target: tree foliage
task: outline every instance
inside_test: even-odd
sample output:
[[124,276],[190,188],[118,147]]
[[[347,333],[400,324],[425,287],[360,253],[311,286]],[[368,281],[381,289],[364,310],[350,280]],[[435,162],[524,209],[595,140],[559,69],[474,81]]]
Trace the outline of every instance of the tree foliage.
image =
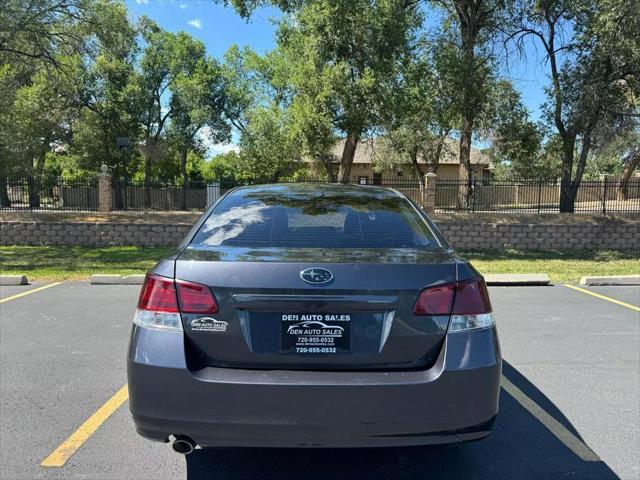
[[[0,5],[0,176],[0,205],[9,202],[4,177],[95,174],[105,164],[117,180],[145,180],[148,201],[153,180],[181,182],[187,188],[192,181],[214,178],[244,182],[277,181],[302,174],[310,161],[319,165],[330,181],[349,181],[354,155],[365,139],[374,147],[377,170],[411,163],[416,179],[438,169],[441,158],[456,141],[462,181],[469,180],[471,144],[488,152],[501,178],[562,179],[562,211],[571,211],[581,179],[621,174],[618,196],[626,199],[626,184],[640,162],[640,99],[640,3],[623,0],[517,0],[351,0],[221,0],[248,20],[256,9],[272,6],[280,10],[274,49],[263,54],[233,45],[222,59],[210,58],[203,43],[182,32],[167,32],[146,17],[130,19],[124,0],[7,0]],[[502,48],[538,52],[550,78],[540,120],[535,123],[508,77]],[[210,145],[234,141],[233,151],[206,162]],[[469,192],[463,182],[457,203],[464,206]],[[117,138],[127,137],[129,146],[117,145]],[[334,155],[339,140],[345,148]]]

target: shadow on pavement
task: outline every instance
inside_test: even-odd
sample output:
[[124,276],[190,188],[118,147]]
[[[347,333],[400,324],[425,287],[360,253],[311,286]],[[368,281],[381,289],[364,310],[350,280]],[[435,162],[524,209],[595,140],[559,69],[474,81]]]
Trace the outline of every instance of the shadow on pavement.
[[[311,480],[320,479],[353,479],[392,478],[415,479],[536,479],[548,478],[595,479],[615,479],[620,478],[602,461],[589,462],[582,460],[504,390],[501,391],[500,412],[491,436],[483,441],[455,446],[366,449],[215,449],[197,450],[187,457],[187,479],[192,480],[218,478],[228,480],[258,478],[262,480],[288,478]],[[575,435],[580,438],[574,427],[549,399],[508,363],[504,362],[503,373],[509,380]]]

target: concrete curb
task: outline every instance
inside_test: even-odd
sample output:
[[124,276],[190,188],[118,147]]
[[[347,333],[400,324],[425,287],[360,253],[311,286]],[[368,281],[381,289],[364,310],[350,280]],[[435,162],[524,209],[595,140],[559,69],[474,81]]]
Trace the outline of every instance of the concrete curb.
[[27,285],[28,283],[28,278],[24,275],[0,275],[0,286],[8,286]]
[[115,274],[95,274],[91,276],[90,284],[95,285],[141,285],[144,281],[145,275],[128,275],[124,276]]
[[544,286],[550,284],[550,277],[546,274],[489,274],[484,276],[487,285],[494,286]]
[[581,285],[590,286],[635,286],[640,285],[640,275],[625,275],[623,276],[586,276],[581,278],[580,283]]

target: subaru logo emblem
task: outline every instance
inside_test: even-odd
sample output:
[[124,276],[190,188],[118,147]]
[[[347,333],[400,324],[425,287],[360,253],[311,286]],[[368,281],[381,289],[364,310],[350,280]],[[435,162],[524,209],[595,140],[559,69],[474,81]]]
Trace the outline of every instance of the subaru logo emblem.
[[333,274],[329,270],[322,268],[315,267],[306,269],[300,272],[300,278],[307,283],[312,284],[324,284],[331,281],[333,278]]

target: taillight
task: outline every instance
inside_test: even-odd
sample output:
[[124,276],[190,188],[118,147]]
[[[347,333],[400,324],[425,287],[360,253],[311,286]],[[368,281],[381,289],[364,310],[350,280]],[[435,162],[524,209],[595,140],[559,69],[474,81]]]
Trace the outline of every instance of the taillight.
[[179,301],[180,311],[184,313],[215,314],[218,310],[218,306],[211,290],[208,286],[187,281],[177,280],[176,283]]
[[425,289],[419,295],[413,310],[414,315],[451,315],[449,331],[453,332],[488,327],[495,324],[491,313],[492,309],[485,282],[483,278],[477,278],[472,280],[437,286]]
[[458,282],[456,286],[456,292],[452,312],[453,315],[477,314],[491,313],[492,309],[485,282],[483,278],[479,278],[470,281]]
[[418,297],[413,310],[414,315],[450,315],[456,287],[454,283],[428,288],[422,291]]
[[148,274],[143,285],[140,295],[136,312],[134,318],[134,323],[138,325],[150,328],[179,331],[183,330],[180,314],[178,312],[178,304],[175,286],[173,279],[152,274]]
[[175,281],[170,278],[149,274],[146,278],[140,294],[138,305],[134,319],[134,323],[149,328],[156,328],[183,331],[180,313],[211,314],[217,313],[218,307],[212,291],[208,286],[186,281],[179,280]]
[[155,275],[149,274],[146,278],[139,297],[138,308],[143,310],[154,311],[158,311],[178,313],[178,306],[175,287],[172,279]]

